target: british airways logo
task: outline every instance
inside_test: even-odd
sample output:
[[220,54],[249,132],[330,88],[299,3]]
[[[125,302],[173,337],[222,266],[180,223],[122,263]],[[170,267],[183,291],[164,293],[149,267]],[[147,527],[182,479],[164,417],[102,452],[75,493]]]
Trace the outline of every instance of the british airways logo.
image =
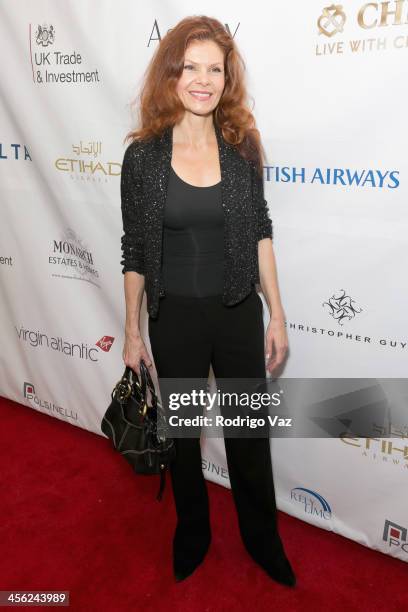
[[341,188],[344,187],[391,189],[398,188],[400,184],[399,177],[400,172],[396,170],[364,169],[338,168],[323,168],[317,167],[309,169],[304,167],[278,166],[265,166],[265,180],[277,183],[306,183],[322,185],[328,185]]

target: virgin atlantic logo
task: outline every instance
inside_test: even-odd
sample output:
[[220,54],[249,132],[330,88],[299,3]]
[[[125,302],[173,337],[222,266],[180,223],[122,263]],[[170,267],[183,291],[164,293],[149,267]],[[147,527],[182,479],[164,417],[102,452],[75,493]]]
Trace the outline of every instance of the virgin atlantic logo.
[[108,336],[103,336],[101,339],[96,342],[96,346],[97,346],[106,352],[109,352],[114,340],[114,337]]

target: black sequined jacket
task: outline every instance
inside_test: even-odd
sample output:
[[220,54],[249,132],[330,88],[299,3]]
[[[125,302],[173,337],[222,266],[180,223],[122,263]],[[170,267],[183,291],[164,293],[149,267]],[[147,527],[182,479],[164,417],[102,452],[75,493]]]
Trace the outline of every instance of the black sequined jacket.
[[[145,141],[132,141],[124,152],[121,176],[121,205],[123,225],[121,272],[135,271],[145,276],[145,289],[147,297],[147,309],[150,316],[156,318],[159,308],[159,301],[165,294],[161,272],[163,219],[172,154],[172,127],[167,127],[161,136]],[[258,241],[264,238],[272,238],[273,231],[267,203],[264,197],[263,181],[252,161],[245,160],[235,147],[225,141],[220,128],[215,124],[221,171],[221,195],[224,214],[224,266],[222,303],[228,306],[238,303],[249,294],[254,283],[259,283],[258,254]]]

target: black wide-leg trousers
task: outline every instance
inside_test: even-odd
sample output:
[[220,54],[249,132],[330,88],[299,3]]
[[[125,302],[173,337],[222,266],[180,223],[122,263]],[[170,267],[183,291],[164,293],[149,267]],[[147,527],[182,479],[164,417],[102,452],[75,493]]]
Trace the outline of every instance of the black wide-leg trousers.
[[[266,378],[263,313],[262,300],[253,287],[252,292],[241,302],[232,306],[223,306],[221,296],[193,297],[168,294],[160,300],[158,318],[149,317],[148,325],[151,348],[159,379],[175,377],[208,379],[210,364],[213,368],[215,378]],[[242,539],[248,551],[265,562],[279,550],[281,543],[277,532],[275,492],[272,469],[269,438],[239,437],[224,437],[228,471]],[[209,523],[210,511],[206,484],[202,468],[200,438],[175,438],[176,457],[171,466],[170,473],[178,521],[197,529]]]

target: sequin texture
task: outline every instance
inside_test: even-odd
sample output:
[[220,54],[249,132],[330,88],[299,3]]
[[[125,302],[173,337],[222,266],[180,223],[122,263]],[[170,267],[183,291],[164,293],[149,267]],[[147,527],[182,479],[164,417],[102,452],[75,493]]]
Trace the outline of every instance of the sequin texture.
[[[145,287],[148,313],[153,318],[157,317],[160,299],[165,293],[161,272],[164,208],[172,158],[172,127],[167,127],[161,136],[145,141],[134,141],[128,145],[124,153],[121,176],[121,202],[123,233],[121,240],[122,252],[122,272],[135,271],[145,276]],[[273,228],[264,194],[263,180],[259,175],[253,162],[245,160],[234,146],[226,142],[219,127],[215,125],[219,154],[221,174],[221,195],[224,214],[224,262],[222,303],[229,307],[241,301],[250,293],[253,283],[259,283],[258,241],[264,238],[273,238]]]

